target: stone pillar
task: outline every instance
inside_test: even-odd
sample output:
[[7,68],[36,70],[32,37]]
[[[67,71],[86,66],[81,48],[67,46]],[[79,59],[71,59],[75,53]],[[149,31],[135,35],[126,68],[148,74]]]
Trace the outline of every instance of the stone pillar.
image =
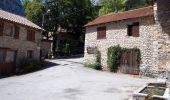
[[170,5],[169,7],[170,3],[170,0],[157,0],[156,3],[155,1],[153,6],[154,12],[154,16],[157,29],[158,33],[153,45],[155,47],[154,52],[155,50],[155,56],[154,54],[155,58],[153,59],[156,59],[158,63],[157,65],[158,67],[158,72],[161,73],[165,71],[166,70],[166,66],[167,64],[170,60]]

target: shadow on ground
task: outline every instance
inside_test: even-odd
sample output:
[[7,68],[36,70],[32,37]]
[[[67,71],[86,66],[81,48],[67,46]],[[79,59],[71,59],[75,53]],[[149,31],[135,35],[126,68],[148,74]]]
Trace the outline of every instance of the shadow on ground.
[[66,56],[59,56],[55,58],[57,59],[65,59],[76,58],[80,58],[84,56],[83,54],[78,54],[80,55],[76,55]]
[[16,72],[15,74],[9,75],[2,75],[1,74],[0,79],[5,78],[6,78],[17,75],[18,76],[19,76],[32,73],[36,72],[49,68],[60,65],[52,62],[46,61],[44,61],[44,65],[42,67],[32,70],[28,72]]

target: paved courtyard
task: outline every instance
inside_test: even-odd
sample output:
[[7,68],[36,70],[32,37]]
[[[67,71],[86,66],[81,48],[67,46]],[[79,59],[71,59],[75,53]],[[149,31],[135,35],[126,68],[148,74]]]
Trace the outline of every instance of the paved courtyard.
[[[53,62],[59,64],[59,65],[52,67],[36,72],[20,76],[15,76],[7,78],[1,79],[0,80],[0,100],[128,100],[134,91],[140,87],[148,82],[153,81],[153,79],[142,79],[132,76],[120,74],[115,74],[106,72],[98,71],[88,68],[83,67],[80,63],[82,60],[82,58],[75,59],[74,57],[74,59],[70,59],[50,60]],[[74,62],[78,62],[79,63],[74,63]]]

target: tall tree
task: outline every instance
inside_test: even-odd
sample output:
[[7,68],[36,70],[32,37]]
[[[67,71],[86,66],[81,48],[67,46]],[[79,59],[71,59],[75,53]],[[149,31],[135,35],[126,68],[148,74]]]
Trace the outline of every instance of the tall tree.
[[53,52],[54,50],[55,52],[56,40],[58,33],[59,35],[59,30],[57,29],[61,28],[63,29],[68,33],[73,34],[75,40],[79,40],[79,44],[83,47],[85,31],[83,27],[87,22],[93,19],[96,15],[95,9],[92,4],[90,0],[42,0],[33,0],[31,3],[29,0],[25,0],[24,5],[25,10],[27,18],[39,25],[42,23],[43,28],[47,31],[43,33],[43,34],[48,37],[49,31],[52,36],[53,36],[54,42]]
[[120,11],[124,11],[138,8],[149,6],[148,2],[145,0],[100,0],[101,5],[103,5],[99,12],[100,17],[102,15],[104,15],[112,12],[115,13]]
[[28,19],[37,24],[40,26],[41,26],[42,22],[42,17],[44,6],[42,2],[41,4],[41,0],[31,0],[33,1],[27,0],[23,0],[23,4],[26,16]]
[[125,11],[126,9],[126,4],[127,0],[102,0],[100,1],[101,5],[103,5],[101,9],[99,10],[99,14],[100,16],[103,15],[113,12],[115,13],[121,11]]
[[149,6],[148,2],[145,0],[128,0],[127,4],[125,5],[127,5],[126,10],[134,9],[138,8],[145,7]]

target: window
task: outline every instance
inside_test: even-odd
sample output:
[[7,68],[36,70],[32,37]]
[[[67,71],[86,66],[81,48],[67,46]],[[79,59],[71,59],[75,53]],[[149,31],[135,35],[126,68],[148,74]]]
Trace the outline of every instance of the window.
[[98,27],[97,30],[97,39],[106,39],[106,26],[102,27]]
[[10,63],[14,62],[15,57],[14,59],[15,56],[15,52],[13,51],[7,51],[6,53],[6,57],[5,61],[6,63]]
[[4,23],[4,28],[3,33],[7,36],[11,36],[12,38],[13,34],[13,25],[8,23],[6,23],[5,25]]
[[136,22],[131,25],[128,25],[128,33],[127,31],[128,35],[128,36],[139,37],[139,22]]
[[27,40],[29,41],[33,41],[34,43],[35,39],[35,31],[31,30],[27,30]]
[[0,50],[0,64],[4,63],[3,62],[4,57],[3,52],[4,51]]
[[14,37],[15,39],[19,39],[19,34],[20,28],[17,26],[15,26],[15,30]]
[[27,58],[28,58],[32,59],[33,57],[33,51],[32,50],[28,50],[27,53]]
[[3,34],[4,23],[0,21],[0,36],[4,35]]

